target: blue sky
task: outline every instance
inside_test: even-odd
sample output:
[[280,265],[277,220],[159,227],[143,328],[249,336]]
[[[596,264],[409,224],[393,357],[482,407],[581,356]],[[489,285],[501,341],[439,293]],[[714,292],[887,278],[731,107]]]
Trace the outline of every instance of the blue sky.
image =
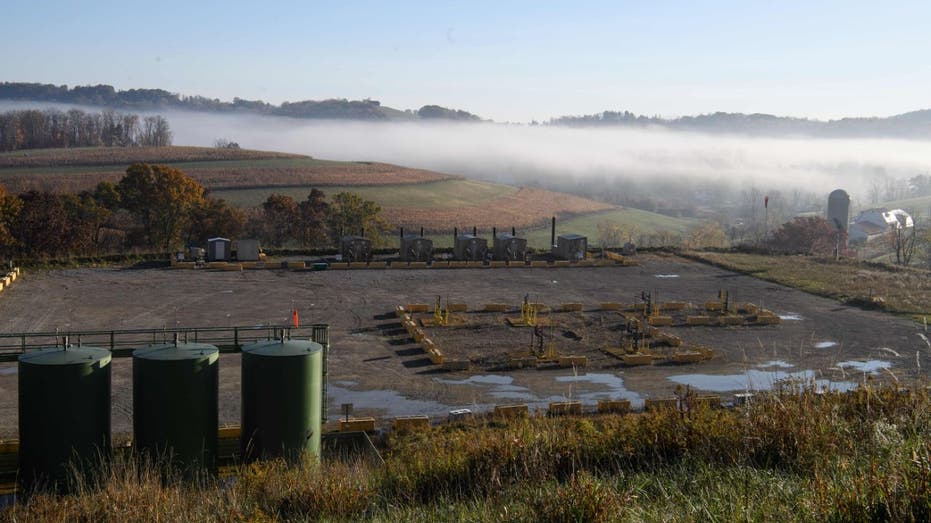
[[0,81],[28,81],[73,85],[104,83],[120,88],[153,87],[228,100],[237,97],[275,102],[328,98],[373,98],[395,108],[416,108],[429,103],[465,109],[499,121],[523,121],[612,109],[671,116],[722,111],[756,112],[822,118],[852,115],[887,115],[931,107],[931,2],[786,1],[524,2],[175,2],[31,2],[0,0],[0,37],[4,43],[0,59]]

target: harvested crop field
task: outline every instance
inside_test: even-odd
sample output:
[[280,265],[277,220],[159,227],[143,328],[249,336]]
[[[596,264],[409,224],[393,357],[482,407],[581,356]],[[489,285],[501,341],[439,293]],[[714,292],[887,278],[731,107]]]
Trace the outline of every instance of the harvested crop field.
[[[453,408],[489,409],[492,405],[520,402],[540,407],[553,400],[578,399],[589,405],[600,399],[630,399],[636,407],[648,398],[668,397],[681,385],[728,396],[748,388],[766,389],[788,379],[844,390],[869,377],[906,384],[931,364],[922,326],[884,313],[869,311],[677,257],[639,256],[640,266],[625,267],[413,270],[306,271],[263,270],[226,272],[156,269],[83,269],[28,273],[0,295],[0,332],[88,329],[279,324],[287,322],[292,302],[299,310],[302,322],[331,324],[329,409],[334,416],[342,403],[354,403],[356,415],[385,416],[422,413],[442,417]],[[783,318],[779,325],[669,327],[676,336],[714,348],[714,359],[702,363],[627,367],[602,352],[600,345],[616,336],[615,314],[599,309],[603,302],[636,302],[645,290],[661,300],[704,304],[723,288],[736,300],[764,306]],[[520,351],[531,335],[527,328],[504,326],[504,316],[520,315],[516,308],[527,294],[532,301],[553,305],[570,302],[583,304],[583,310],[564,313],[565,321],[553,329],[557,350],[589,357],[589,367],[504,370],[494,358]],[[470,312],[461,313],[466,323],[443,334],[450,357],[474,359],[473,371],[442,372],[404,331],[394,311],[397,304],[430,303],[438,295],[475,310],[487,303],[505,303],[511,310],[501,316]],[[131,360],[122,357],[114,361],[114,430],[125,432],[131,428]],[[221,356],[221,422],[239,422],[239,356],[231,354]],[[0,432],[7,437],[16,433],[16,365],[4,364],[0,369]]]
[[498,197],[478,205],[448,206],[433,208],[403,208],[385,207],[382,212],[389,223],[407,227],[422,226],[431,232],[450,231],[455,227],[475,226],[482,229],[505,225],[523,228],[541,225],[554,215],[563,217],[602,211],[617,208],[612,205],[576,196],[534,188],[523,187],[515,192]]

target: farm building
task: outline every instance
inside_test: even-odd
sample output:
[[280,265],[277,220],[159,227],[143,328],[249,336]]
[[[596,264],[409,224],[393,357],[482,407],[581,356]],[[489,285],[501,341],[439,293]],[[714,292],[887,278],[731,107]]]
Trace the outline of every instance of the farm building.
[[428,262],[432,260],[433,254],[433,241],[417,234],[410,234],[400,237],[400,257],[402,261],[413,262]]
[[493,255],[495,260],[517,261],[521,261],[525,260],[527,249],[527,239],[518,237],[508,234],[495,235],[493,246]]
[[860,213],[849,227],[849,242],[863,242],[877,238],[895,229],[905,229],[914,227],[914,222],[911,216],[905,211],[901,209],[896,209],[888,211],[881,209],[871,209]]
[[239,261],[259,261],[260,259],[261,248],[260,248],[258,239],[241,239],[236,241],[236,259]]
[[207,261],[228,261],[231,257],[231,242],[229,239],[218,237],[208,239],[207,244]]
[[371,239],[359,236],[342,236],[340,243],[340,253],[343,260],[352,262],[357,261],[370,261],[372,257],[372,250]]
[[552,248],[552,254],[558,259],[574,261],[580,260],[586,258],[587,244],[587,237],[576,234],[563,234],[558,236],[556,244]]
[[487,240],[470,234],[462,234],[455,237],[454,254],[455,259],[463,261],[483,261],[487,252]]

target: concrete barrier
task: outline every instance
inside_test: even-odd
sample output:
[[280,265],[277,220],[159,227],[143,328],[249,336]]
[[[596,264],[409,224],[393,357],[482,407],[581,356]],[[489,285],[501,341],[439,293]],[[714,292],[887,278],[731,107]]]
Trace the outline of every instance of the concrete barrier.
[[176,262],[176,263],[172,265],[172,269],[194,269],[197,267],[196,266],[195,262]]
[[450,312],[467,312],[468,308],[467,304],[461,303],[453,303],[451,304],[447,304],[447,310]]
[[671,326],[673,321],[672,317],[668,316],[652,316],[648,318],[648,323],[653,326]]
[[448,263],[448,268],[466,268],[468,267],[468,263],[464,261],[451,261],[449,262]]
[[673,311],[684,310],[687,305],[685,302],[665,302],[660,304],[660,309],[666,311],[666,310]]
[[375,419],[371,417],[365,418],[351,418],[347,420],[344,418],[339,420],[339,432],[356,432],[360,431],[371,432],[375,431]]
[[347,262],[333,262],[335,263],[330,263],[328,267],[328,270],[345,270],[349,269],[349,263]]
[[215,261],[213,262],[209,262],[207,263],[207,267],[211,269],[221,269],[228,265],[228,262],[222,261]]
[[722,303],[717,301],[710,301],[706,302],[704,306],[706,311],[722,311],[723,307]]
[[558,366],[563,368],[576,367],[587,367],[587,356],[579,356],[571,355],[569,356],[560,356],[558,360]]
[[576,263],[577,268],[578,267],[591,267],[596,265],[595,260],[589,259],[584,259],[586,260],[581,260]]
[[506,261],[498,260],[496,261],[490,261],[488,265],[486,266],[489,268],[504,268],[508,267],[508,262]]
[[427,304],[419,304],[416,303],[412,304],[408,304],[404,306],[406,310],[411,313],[424,313],[430,311],[430,306]]
[[705,359],[704,355],[698,351],[686,351],[673,354],[671,360],[675,363],[694,363],[702,361]]
[[530,267],[534,268],[544,268],[549,267],[549,266],[548,262],[542,260],[539,260],[535,261],[531,261]]
[[653,359],[651,355],[647,354],[627,354],[622,357],[623,363],[628,366],[633,366],[652,365]]
[[[305,261],[287,261],[285,268],[290,269],[305,269],[306,265]],[[351,266],[352,264],[348,264]],[[358,262],[361,263],[365,262]]]
[[582,403],[579,401],[567,401],[565,402],[550,402],[548,406],[548,414],[551,416],[576,415],[582,415]]
[[710,325],[714,322],[714,318],[709,316],[688,316],[686,319],[686,324],[690,326],[706,325]]
[[430,421],[428,417],[424,415],[414,415],[412,416],[405,416],[395,417],[392,421],[392,430],[399,432],[422,432],[430,429]]
[[558,311],[563,312],[574,312],[572,311],[581,312],[583,309],[583,304],[579,303],[563,303],[558,307]]
[[423,261],[418,262],[414,261],[416,262],[409,262],[408,264],[408,268],[411,269],[426,269],[429,267],[428,266],[427,262],[423,262]]
[[629,412],[631,408],[631,402],[628,400],[599,400],[597,403],[597,412],[600,414],[624,414]]
[[233,264],[231,263],[222,268],[222,270],[227,271],[242,271],[243,269],[242,265],[237,263]]
[[495,406],[493,413],[493,417],[499,419],[507,420],[525,418],[529,417],[529,407],[525,404],[518,404],[516,405],[507,405]]
[[565,268],[572,266],[568,260],[557,260],[553,263],[552,267]]

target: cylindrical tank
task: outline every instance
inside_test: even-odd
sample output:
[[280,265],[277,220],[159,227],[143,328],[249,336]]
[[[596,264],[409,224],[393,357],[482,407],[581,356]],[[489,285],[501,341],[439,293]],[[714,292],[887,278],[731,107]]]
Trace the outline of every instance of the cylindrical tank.
[[71,490],[70,480],[75,478],[74,471],[80,471],[86,479],[110,454],[111,404],[111,353],[103,348],[65,346],[40,349],[20,355],[18,365],[19,439],[19,478],[26,491],[47,487],[62,492]]
[[241,387],[242,399],[241,448],[244,459],[249,460],[266,457],[283,457],[291,463],[299,461],[305,452],[313,456],[320,456],[321,425],[323,350],[321,345],[312,341],[281,339],[254,343],[243,347]]
[[827,220],[830,226],[840,231],[846,232],[848,228],[850,198],[847,192],[841,189],[837,189],[830,193],[828,199]]
[[176,343],[155,345],[135,350],[133,354],[133,423],[134,445],[138,452],[189,477],[203,471],[214,472],[216,468],[218,421],[218,383],[219,349],[213,345],[194,343]]

